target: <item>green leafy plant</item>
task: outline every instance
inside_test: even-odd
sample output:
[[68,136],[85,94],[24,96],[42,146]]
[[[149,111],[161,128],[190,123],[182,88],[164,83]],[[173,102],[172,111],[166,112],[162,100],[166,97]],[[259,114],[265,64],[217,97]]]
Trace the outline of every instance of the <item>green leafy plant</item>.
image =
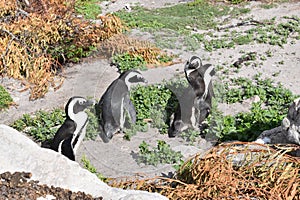
[[181,152],[176,152],[169,147],[171,146],[164,141],[160,140],[158,140],[157,147],[155,148],[150,148],[150,145],[144,141],[139,145],[139,157],[138,162],[140,163],[144,163],[148,165],[152,165],[156,166],[156,165],[165,163],[169,164],[173,164],[180,163],[182,156]]
[[59,127],[64,121],[65,117],[65,112],[61,109],[56,109],[50,112],[40,111],[39,111],[35,113],[35,114],[31,116],[28,114],[24,114],[22,118],[15,121],[11,126],[12,127],[19,131],[21,131],[32,137],[35,141],[39,142],[50,141],[54,136]]
[[167,116],[171,115],[165,111],[165,110],[161,108],[162,107],[158,105],[153,107],[149,110],[150,114],[151,122],[152,127],[154,127],[158,129],[160,133],[165,134],[163,133],[167,133],[168,129],[167,120],[168,122]]
[[218,39],[206,40],[204,42],[204,46],[205,50],[210,51],[210,52],[217,49],[226,48],[230,48],[234,47],[234,42],[231,41],[224,38],[220,38],[222,39]]
[[196,28],[201,29],[207,29],[215,27],[216,23],[215,19],[220,16],[229,14],[238,13],[235,11],[230,11],[230,8],[226,6],[212,5],[205,1],[197,1],[192,3],[180,4],[176,4],[178,5],[162,8],[152,9],[150,10],[145,8],[139,7],[134,7],[132,12],[120,11],[116,13],[126,24],[129,27],[133,28],[160,29],[169,29],[182,32],[190,32],[191,25]]
[[278,6],[277,4],[273,3],[270,4],[270,3],[266,4],[261,4],[260,7],[264,9],[269,9],[274,8]]
[[230,3],[234,4],[238,4],[248,1],[246,0],[229,0]]
[[166,88],[166,87],[159,84],[154,84],[156,85],[142,86],[138,86],[132,90],[131,95],[131,100],[132,100],[137,112],[137,123],[145,123],[143,119],[150,119],[150,110],[155,106],[159,105],[163,108],[167,108],[168,101],[171,97],[172,95],[171,91]]
[[97,15],[101,14],[101,7],[97,4],[101,1],[99,0],[76,0],[75,5],[75,10],[80,14],[85,15],[83,16],[87,19],[96,19]]
[[255,76],[253,81],[246,78],[241,78],[233,79],[231,84],[232,88],[225,86],[225,91],[223,95],[218,94],[217,96],[222,99],[223,97],[223,102],[232,103],[242,102],[243,100],[248,99],[256,95],[259,96],[260,101],[252,104],[250,112],[242,112],[232,116],[224,116],[217,108],[216,103],[214,104],[210,115],[208,119],[209,123],[209,129],[206,130],[206,133],[216,135],[221,141],[230,140],[251,141],[255,139],[262,131],[271,129],[280,125],[282,119],[286,116],[289,105],[296,97],[290,90],[286,89],[280,84],[276,85],[269,79],[261,79],[259,75]]
[[265,52],[266,56],[268,57],[272,57],[273,55],[270,49],[269,50]]
[[[250,11],[249,9],[239,8],[235,8],[233,9],[228,6],[211,4],[205,0],[195,1],[183,4],[150,10],[142,7],[134,7],[131,13],[120,11],[116,13],[126,24],[129,28],[139,28],[151,33],[158,47],[164,48],[179,49],[184,48],[189,51],[194,51],[200,48],[204,45],[206,50],[211,51],[220,48],[229,48],[233,47],[235,43],[244,44],[250,42],[252,38],[247,35],[239,37],[231,37],[234,39],[221,38],[223,39],[217,38],[210,40],[203,38],[204,34],[192,34],[192,30],[199,29],[204,30],[217,28],[217,23],[216,19],[221,16],[226,15],[236,16]],[[209,31],[209,33],[205,33],[205,35],[212,34],[216,31]],[[235,39],[235,41],[231,40]]]
[[[294,16],[292,17],[286,17],[286,22],[276,24],[275,19],[267,20],[269,21],[257,22],[253,21],[253,23],[256,23],[254,28],[247,29],[242,31],[231,31],[231,34],[226,33],[220,34],[222,35],[211,32],[205,34],[210,35],[210,38],[199,37],[199,34],[196,34],[198,41],[204,44],[204,50],[211,51],[223,48],[232,48],[236,45],[244,45],[249,44],[254,42],[267,44],[271,45],[275,45],[282,46],[287,43],[289,38],[299,40],[300,30],[299,26],[300,22],[299,17]],[[248,20],[252,21],[251,19]]]
[[253,40],[253,36],[252,34],[248,34],[246,35],[238,35],[238,36],[233,38],[233,42],[238,45],[242,45],[251,43]]
[[196,140],[196,138],[198,138],[200,134],[200,131],[191,129],[189,129],[185,131],[180,134],[180,138],[181,137],[191,144],[193,144]]
[[[176,95],[180,96],[180,92],[181,92],[183,88],[187,87],[187,81],[184,79],[175,79],[170,81],[166,81],[161,84],[157,84],[145,86],[138,86],[132,89],[131,94],[131,99],[136,109],[137,113],[137,124],[142,124],[140,125],[146,124],[145,119],[152,121],[152,126],[158,128],[161,133],[166,133],[168,126],[170,117],[174,112],[178,105],[178,100]],[[178,90],[178,94],[173,93]]]
[[131,123],[130,128],[127,129],[126,127],[124,130],[124,134],[123,138],[126,140],[130,141],[132,136],[136,135],[138,131],[145,132],[149,131],[148,130],[148,125],[146,124],[132,124]]
[[113,55],[112,61],[113,59],[113,64],[115,64],[121,73],[128,70],[133,69],[138,69],[145,70],[146,68],[146,63],[142,56],[136,55],[132,55],[128,53],[123,53],[125,54],[118,54],[114,56]]
[[97,172],[97,170],[91,163],[85,155],[83,155],[81,159],[81,163],[83,164],[83,167],[89,171],[97,176],[101,181],[106,182],[108,181],[108,178],[104,176],[101,173]]
[[0,111],[7,108],[11,105],[13,104],[13,100],[9,93],[8,93],[4,87],[0,85]]
[[[56,109],[49,112],[43,111],[39,111],[32,115],[25,114],[19,119],[12,123],[11,126],[19,131],[25,132],[27,135],[32,136],[34,140],[38,142],[49,141],[53,138],[58,129],[65,119],[65,115],[64,110],[60,109]],[[86,132],[85,140],[95,140],[99,133],[99,126],[98,119],[93,108],[90,108],[85,111],[88,115],[88,122]]]
[[99,134],[99,125],[98,118],[95,113],[95,109],[93,108],[89,108],[91,109],[86,109],[86,111],[85,111],[88,115],[88,122],[86,130],[86,135],[84,139],[87,140],[95,140],[96,138]]

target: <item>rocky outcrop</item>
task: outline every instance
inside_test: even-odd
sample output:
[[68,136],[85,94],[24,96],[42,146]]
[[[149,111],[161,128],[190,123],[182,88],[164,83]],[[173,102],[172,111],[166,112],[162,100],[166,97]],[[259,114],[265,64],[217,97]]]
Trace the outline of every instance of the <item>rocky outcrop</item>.
[[282,120],[282,125],[273,129],[262,132],[260,136],[257,138],[256,142],[260,143],[269,144],[279,144],[277,143],[286,144],[295,144],[300,145],[300,98],[294,100],[292,104],[290,105],[287,116]]
[[12,128],[5,125],[0,125],[0,134],[1,138],[0,143],[0,173],[7,172],[31,172],[32,174],[31,180],[38,180],[41,184],[51,185],[58,187],[65,188],[75,192],[80,191],[90,194],[94,197],[102,196],[105,199],[120,199],[124,200],[133,199],[141,199],[145,200],[160,199],[165,200],[166,198],[158,194],[150,193],[142,191],[126,190],[111,187],[99,180],[96,176],[85,169],[81,168],[77,162],[70,161],[68,158],[49,149],[45,149],[40,147],[26,136]]

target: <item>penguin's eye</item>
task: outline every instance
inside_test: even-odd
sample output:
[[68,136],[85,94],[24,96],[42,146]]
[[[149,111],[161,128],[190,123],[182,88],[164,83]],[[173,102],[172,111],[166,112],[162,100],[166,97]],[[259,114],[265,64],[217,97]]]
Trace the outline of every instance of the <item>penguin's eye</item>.
[[86,102],[84,100],[80,100],[78,101],[80,105],[82,105]]

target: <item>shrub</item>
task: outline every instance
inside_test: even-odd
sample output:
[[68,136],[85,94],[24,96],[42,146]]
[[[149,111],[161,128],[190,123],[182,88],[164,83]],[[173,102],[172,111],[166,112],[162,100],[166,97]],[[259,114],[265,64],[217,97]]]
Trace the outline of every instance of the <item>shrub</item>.
[[4,87],[0,85],[0,111],[4,109],[9,107],[9,106],[13,104],[13,100],[9,93],[8,93]]
[[169,147],[171,146],[164,141],[160,140],[158,140],[157,147],[155,148],[149,149],[150,145],[148,144],[144,141],[139,145],[139,155],[138,162],[156,166],[157,164],[161,164],[165,163],[170,164],[175,164],[180,162],[182,157],[182,155],[180,152],[176,152]]
[[31,116],[28,114],[24,114],[22,118],[15,121],[11,126],[12,127],[19,131],[21,131],[32,137],[36,142],[40,142],[49,141],[53,138],[58,129],[65,119],[65,114],[63,110],[61,109],[56,109],[50,112],[40,111],[39,111],[35,113],[35,114]]

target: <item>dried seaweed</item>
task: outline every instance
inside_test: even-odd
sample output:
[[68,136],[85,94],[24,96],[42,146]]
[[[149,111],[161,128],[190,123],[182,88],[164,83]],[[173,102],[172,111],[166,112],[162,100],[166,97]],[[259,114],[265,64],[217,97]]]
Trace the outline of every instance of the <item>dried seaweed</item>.
[[[149,179],[137,180],[130,180],[114,181],[111,185],[117,187],[144,190],[152,192],[158,192],[171,199],[273,199],[300,199],[300,188],[299,186],[300,176],[299,172],[300,162],[299,158],[287,155],[286,153],[300,148],[297,146],[290,146],[287,148],[280,148],[274,149],[264,145],[255,145],[262,148],[248,148],[251,143],[230,143],[228,144],[223,144],[214,148],[204,156],[196,155],[186,162],[177,173],[177,177],[173,179],[158,177]],[[239,165],[235,164],[231,159],[237,155],[243,155],[244,159]]]

